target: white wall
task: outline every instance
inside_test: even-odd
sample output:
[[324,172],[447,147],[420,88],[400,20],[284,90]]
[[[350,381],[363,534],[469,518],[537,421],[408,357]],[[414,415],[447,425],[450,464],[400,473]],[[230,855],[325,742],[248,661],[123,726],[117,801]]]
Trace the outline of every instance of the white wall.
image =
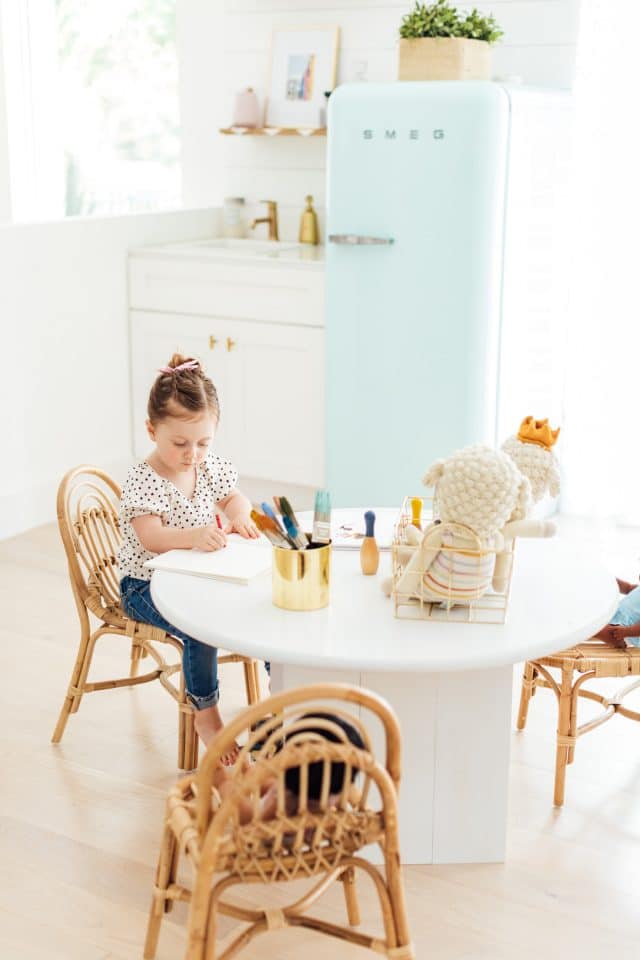
[[3,54],[3,23],[0,15],[0,223],[8,222],[11,218],[10,182],[9,171],[9,151],[7,133],[7,122],[4,67]]
[[[184,87],[190,109],[201,118],[201,126],[184,127],[185,149],[196,156],[209,157],[216,153],[215,128],[229,124],[234,92],[250,84],[263,97],[268,76],[270,36],[274,25],[337,23],[341,30],[338,73],[338,83],[363,78],[369,81],[394,81],[397,70],[397,32],[402,17],[413,5],[413,0],[215,0],[206,7],[203,0],[179,0],[179,7],[190,24],[191,45],[180,49],[181,65],[190,60],[189,71],[198,75],[198,82]],[[247,200],[276,199],[280,206],[281,237],[295,240],[306,193],[315,195],[322,225],[324,199],[325,139],[218,137],[216,165],[222,165],[222,194],[247,196]],[[494,75],[520,75],[525,83],[568,88],[572,84],[580,0],[474,0],[481,12],[492,12],[505,31],[505,38],[494,50]],[[204,168],[199,171],[192,167],[185,171],[185,185],[190,203],[220,202],[220,189],[211,197],[211,179]],[[220,30],[224,29],[222,84],[218,58]],[[214,53],[206,56],[207,39],[213,43],[213,7],[216,12]]]
[[0,227],[0,314],[2,329],[2,350],[0,354],[0,426],[2,453],[0,475],[0,539],[55,518],[55,492],[60,479],[68,469],[84,461],[100,465],[120,478],[131,455],[131,443],[127,297],[127,250],[134,246],[207,236],[218,230],[218,213],[204,210],[102,219],[75,219],[64,222]]
[[179,84],[183,202],[186,207],[205,206],[219,206],[224,195],[222,154],[217,130],[224,112],[224,0],[177,0],[177,42],[179,69]]

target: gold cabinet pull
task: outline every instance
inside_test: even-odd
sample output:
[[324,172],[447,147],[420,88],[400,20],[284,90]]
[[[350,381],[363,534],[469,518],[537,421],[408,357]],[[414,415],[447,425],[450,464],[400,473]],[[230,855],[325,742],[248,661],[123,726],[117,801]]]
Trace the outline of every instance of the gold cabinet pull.
[[230,337],[227,337],[226,340],[227,347],[227,351],[229,352],[235,347],[236,343],[237,342]]
[[218,340],[214,335],[210,335],[209,338],[209,350],[213,350]]

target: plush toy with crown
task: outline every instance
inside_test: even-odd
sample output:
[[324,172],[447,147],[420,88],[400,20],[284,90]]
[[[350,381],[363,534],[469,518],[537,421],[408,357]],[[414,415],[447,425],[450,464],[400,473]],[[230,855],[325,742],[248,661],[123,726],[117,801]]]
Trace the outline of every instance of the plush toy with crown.
[[536,420],[530,415],[523,419],[517,434],[508,438],[500,448],[510,456],[522,474],[530,480],[533,502],[538,503],[547,493],[552,497],[558,496],[560,489],[560,473],[557,459],[552,449],[558,439],[560,428],[551,429],[548,419]]
[[415,529],[406,543],[398,552],[399,563],[394,563],[394,577],[382,586],[388,593],[393,592],[396,603],[412,598],[432,604],[439,603],[446,607],[471,604],[492,589],[500,595],[508,588],[514,537],[549,537],[555,533],[555,525],[549,521],[538,521],[526,519],[532,504],[530,483],[507,454],[483,445],[473,445],[457,451],[448,459],[435,461],[424,476],[424,485],[434,487],[434,514],[437,518],[420,537]]

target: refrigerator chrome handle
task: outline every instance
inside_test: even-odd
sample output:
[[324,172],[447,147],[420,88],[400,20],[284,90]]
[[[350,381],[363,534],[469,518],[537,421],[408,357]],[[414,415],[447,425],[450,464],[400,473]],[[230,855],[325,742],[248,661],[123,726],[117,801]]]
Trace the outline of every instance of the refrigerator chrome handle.
[[328,238],[330,243],[345,245],[390,245],[394,243],[394,239],[390,237],[380,237],[363,235],[349,234],[331,234]]

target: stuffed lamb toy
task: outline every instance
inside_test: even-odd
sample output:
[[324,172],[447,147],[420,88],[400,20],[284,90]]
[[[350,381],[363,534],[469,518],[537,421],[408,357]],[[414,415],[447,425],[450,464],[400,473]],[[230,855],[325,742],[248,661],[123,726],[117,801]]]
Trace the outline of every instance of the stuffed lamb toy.
[[552,498],[560,494],[560,476],[558,462],[551,448],[557,441],[560,429],[552,430],[547,419],[537,420],[530,416],[523,419],[517,435],[509,437],[500,448],[510,456],[522,474],[530,480],[533,502],[538,503],[547,492]]
[[[430,525],[421,537],[417,529],[409,534],[408,541],[415,540],[415,546],[406,547],[404,569],[395,587],[398,593],[450,605],[470,603],[492,588],[502,594],[507,586],[513,541],[516,536],[549,537],[555,533],[555,525],[549,521],[528,520],[527,515],[532,505],[530,483],[507,454],[483,445],[473,445],[457,451],[449,459],[436,461],[424,475],[424,485],[435,487],[434,496],[435,510],[439,519]],[[391,580],[383,584],[386,593],[390,592]]]

